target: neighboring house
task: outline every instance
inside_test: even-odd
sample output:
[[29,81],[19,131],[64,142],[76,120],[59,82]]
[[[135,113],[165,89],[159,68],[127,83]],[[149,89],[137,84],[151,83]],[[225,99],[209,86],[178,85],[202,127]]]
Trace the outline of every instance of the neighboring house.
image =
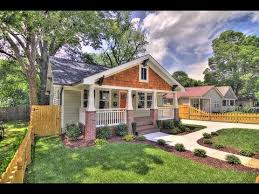
[[231,86],[222,86],[220,87],[215,87],[219,90],[223,97],[222,102],[222,109],[221,113],[222,112],[234,111],[236,107],[236,102],[237,98]]
[[[95,128],[107,125],[117,125],[120,123],[126,123],[131,131],[131,122],[140,122],[140,124],[153,125],[145,128],[154,128],[157,119],[161,119],[164,115],[163,100],[163,95],[169,93],[176,97],[174,102],[177,102],[176,95],[177,90],[184,91],[184,88],[150,55],[146,55],[113,68],[109,68],[95,64],[90,64],[52,57],[50,58],[50,62],[48,70],[48,75],[47,92],[50,97],[50,104],[61,105],[61,124],[63,131],[66,124],[75,123],[79,123],[86,131],[86,136],[87,140],[91,140],[95,139]],[[168,116],[172,118],[177,117],[176,113],[177,103],[176,103]]]
[[[197,87],[186,87],[184,92],[181,92],[177,93],[178,103],[179,105],[186,104],[204,111],[209,112],[223,112],[233,110],[235,109],[235,100],[237,99],[231,87],[229,86],[218,87],[212,86],[199,86]],[[171,98],[171,94],[168,94],[164,96],[169,99]]]
[[255,97],[240,97],[239,99],[238,97],[237,104],[236,102],[237,107],[244,108],[250,108],[259,106],[259,103]]

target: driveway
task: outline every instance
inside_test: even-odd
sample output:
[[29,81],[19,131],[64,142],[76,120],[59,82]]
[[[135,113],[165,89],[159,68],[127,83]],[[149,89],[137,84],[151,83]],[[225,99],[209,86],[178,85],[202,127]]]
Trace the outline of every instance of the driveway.
[[[211,157],[225,161],[225,157],[230,154],[230,153],[202,146],[197,143],[197,140],[203,137],[203,135],[202,134],[206,132],[209,133],[225,128],[243,128],[258,129],[259,131],[259,125],[257,124],[232,123],[220,122],[205,121],[191,120],[181,119],[182,123],[187,124],[194,124],[207,126],[206,128],[192,133],[180,136],[176,135],[171,135],[160,132],[152,133],[144,135],[148,140],[156,142],[159,139],[164,139],[167,143],[168,145],[172,145],[173,147],[176,143],[180,143],[184,144],[185,148],[188,150],[192,151],[197,148],[206,150],[207,155]],[[244,156],[233,154],[240,158],[242,165],[254,168],[259,168],[259,160]]]

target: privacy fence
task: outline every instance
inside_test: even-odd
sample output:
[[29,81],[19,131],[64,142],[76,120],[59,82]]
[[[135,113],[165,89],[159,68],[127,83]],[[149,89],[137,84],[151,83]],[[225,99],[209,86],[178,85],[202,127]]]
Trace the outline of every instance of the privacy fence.
[[225,122],[244,123],[254,123],[259,124],[259,114],[245,113],[210,113],[202,111],[196,108],[192,107],[188,105],[180,105],[179,108],[179,117],[183,119],[201,120],[206,121],[218,121]]
[[29,120],[30,116],[30,107],[27,105],[20,105],[22,106],[12,107],[0,107],[0,121],[5,121],[22,120]]
[[32,106],[31,114],[30,119],[30,124],[26,135],[8,166],[5,171],[0,178],[0,183],[23,183],[26,168],[31,162],[31,147],[34,143],[34,136],[43,136],[60,135],[61,132],[60,127],[60,107],[52,105],[50,106]]

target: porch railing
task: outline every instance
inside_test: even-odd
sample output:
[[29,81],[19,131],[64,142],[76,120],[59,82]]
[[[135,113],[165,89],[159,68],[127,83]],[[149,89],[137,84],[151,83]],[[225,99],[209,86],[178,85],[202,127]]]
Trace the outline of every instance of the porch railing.
[[171,107],[159,107],[158,110],[158,119],[167,118],[173,118],[174,114],[173,116],[173,108]]
[[100,109],[96,110],[96,125],[97,127],[104,126],[111,126],[121,124],[126,124],[126,109],[122,109],[118,108],[120,109]]

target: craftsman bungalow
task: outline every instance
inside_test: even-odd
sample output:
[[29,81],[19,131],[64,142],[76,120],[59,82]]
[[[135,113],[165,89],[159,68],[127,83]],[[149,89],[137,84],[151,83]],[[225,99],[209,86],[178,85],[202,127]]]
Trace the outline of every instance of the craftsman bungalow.
[[[184,88],[150,55],[146,55],[121,65],[111,68],[95,64],[90,64],[53,57],[50,58],[50,62],[48,70],[47,92],[50,97],[50,104],[61,105],[61,125],[63,131],[66,124],[75,123],[79,123],[85,130],[85,139],[90,140],[95,139],[96,127],[108,125],[110,126],[126,123],[131,131],[131,122],[137,122],[141,126],[143,130],[151,129],[155,129],[156,120],[166,118],[176,118],[178,106],[175,93],[178,91],[184,91]],[[166,93],[170,93],[174,96],[174,100],[164,102],[163,97]],[[167,107],[166,104],[172,105]]]

